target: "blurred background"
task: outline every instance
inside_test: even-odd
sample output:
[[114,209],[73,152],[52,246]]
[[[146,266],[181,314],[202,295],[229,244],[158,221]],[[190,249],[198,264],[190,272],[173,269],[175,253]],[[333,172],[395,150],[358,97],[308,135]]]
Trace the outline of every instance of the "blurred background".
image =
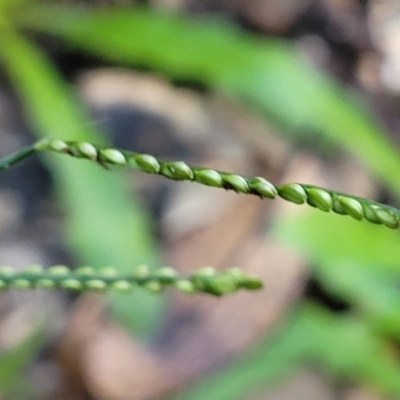
[[[122,273],[143,262],[157,268],[166,264],[185,272],[209,265],[219,269],[237,266],[262,277],[265,287],[261,292],[237,293],[218,299],[202,295],[190,296],[171,290],[157,296],[138,289],[130,295],[102,294],[79,295],[62,291],[9,291],[0,293],[0,399],[211,400],[379,400],[400,398],[400,270],[398,233],[387,228],[283,202],[264,200],[189,183],[178,183],[132,171],[107,171],[85,161],[41,154],[0,173],[0,264],[23,268],[30,265],[113,266]],[[400,2],[393,0],[148,0],[72,0],[68,1],[0,0],[0,157],[44,137],[89,141],[249,176],[263,176],[275,184],[301,181],[397,205],[400,192],[400,161],[398,149],[400,126]]]

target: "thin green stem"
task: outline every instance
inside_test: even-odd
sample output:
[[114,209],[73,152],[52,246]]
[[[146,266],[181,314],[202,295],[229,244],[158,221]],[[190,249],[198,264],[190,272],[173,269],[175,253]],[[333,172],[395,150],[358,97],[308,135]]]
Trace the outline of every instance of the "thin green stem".
[[31,155],[37,150],[36,145],[36,144],[33,145],[25,147],[18,151],[0,159],[0,170],[2,170],[6,169],[12,165],[17,163],[27,158]]

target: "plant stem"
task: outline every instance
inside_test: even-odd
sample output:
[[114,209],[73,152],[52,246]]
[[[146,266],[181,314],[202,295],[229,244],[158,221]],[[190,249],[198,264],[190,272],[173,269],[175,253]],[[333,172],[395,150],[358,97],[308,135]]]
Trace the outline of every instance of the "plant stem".
[[0,159],[0,170],[2,170],[6,169],[12,165],[17,163],[23,160],[31,155],[37,150],[36,145],[37,144],[33,144],[33,145],[25,147],[18,151]]

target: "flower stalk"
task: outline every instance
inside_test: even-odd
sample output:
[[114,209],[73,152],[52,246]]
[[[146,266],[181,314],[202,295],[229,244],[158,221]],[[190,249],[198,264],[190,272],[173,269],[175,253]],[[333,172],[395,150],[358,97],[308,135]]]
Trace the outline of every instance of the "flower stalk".
[[98,291],[113,290],[121,292],[131,291],[136,287],[141,287],[153,292],[158,292],[167,286],[171,286],[188,293],[207,293],[215,296],[219,296],[242,289],[253,290],[261,289],[263,285],[260,279],[248,274],[237,268],[233,268],[222,271],[217,271],[210,267],[202,268],[191,274],[181,274],[172,268],[166,267],[151,271],[146,265],[141,265],[132,270],[131,274],[120,275],[115,269],[109,267],[98,270],[91,267],[84,267],[73,270],[65,266],[59,265],[44,269],[42,266],[33,265],[20,272],[10,267],[0,267],[0,289],[3,290],[12,288],[25,289],[41,288],[50,289],[61,288],[78,291]]
[[0,160],[0,170],[3,170],[8,168],[12,165],[17,163],[25,159],[34,153],[37,149],[36,150],[36,145],[31,145],[33,146],[28,146],[23,148],[20,150],[5,157],[1,159]]

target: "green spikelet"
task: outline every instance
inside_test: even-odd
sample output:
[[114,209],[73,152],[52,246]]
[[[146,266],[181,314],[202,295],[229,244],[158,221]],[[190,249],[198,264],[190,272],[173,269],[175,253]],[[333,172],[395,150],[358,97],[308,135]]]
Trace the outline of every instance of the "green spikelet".
[[160,173],[165,176],[171,179],[178,180],[192,180],[194,175],[193,172],[187,164],[183,162],[179,161],[178,162],[166,163],[162,165]]
[[156,158],[150,155],[142,154],[136,154],[138,155],[133,155],[132,157],[140,169],[145,172],[155,174],[155,173],[159,173],[160,169],[160,165]]
[[345,212],[353,218],[357,220],[362,220],[364,216],[363,209],[363,208],[359,201],[358,201],[354,199],[342,196],[338,196],[337,199]]
[[81,156],[92,160],[96,160],[97,158],[97,150],[95,146],[94,146],[90,143],[85,142],[81,142],[76,144],[75,148],[79,154]]
[[275,199],[276,198],[278,194],[277,190],[274,185],[273,185],[262,177],[256,177],[249,180],[249,185],[252,192],[261,196],[264,197],[271,199]]
[[68,151],[69,147],[67,143],[63,141],[59,140],[53,140],[47,144],[48,149],[49,149],[56,152],[60,152],[60,153]]
[[382,222],[378,217],[376,213],[376,212],[379,208],[375,206],[364,203],[363,205],[362,203],[364,214],[365,219],[372,223],[377,224],[382,224]]
[[127,164],[127,161],[124,155],[121,151],[113,149],[104,149],[99,152],[101,160],[107,163],[123,166]]
[[277,187],[277,189],[279,196],[288,201],[292,202],[296,204],[302,204],[306,202],[307,200],[307,195],[305,191],[301,185],[297,184],[287,184]]
[[397,216],[393,213],[387,210],[382,209],[378,209],[377,211],[376,209],[376,215],[380,222],[386,226],[392,229],[397,229],[399,226],[399,217]]
[[332,198],[330,194],[324,190],[317,188],[311,188],[307,189],[307,195],[308,199],[307,200],[308,204],[309,204],[325,212],[329,212],[332,208],[333,207],[333,203]]
[[246,180],[240,176],[232,174],[223,174],[222,177],[224,184],[225,187],[230,188],[236,191],[237,192],[244,193],[248,193],[250,188]]
[[205,185],[215,187],[219,187],[219,188],[223,186],[223,181],[221,175],[217,172],[213,170],[207,169],[199,169],[194,171],[194,180]]

